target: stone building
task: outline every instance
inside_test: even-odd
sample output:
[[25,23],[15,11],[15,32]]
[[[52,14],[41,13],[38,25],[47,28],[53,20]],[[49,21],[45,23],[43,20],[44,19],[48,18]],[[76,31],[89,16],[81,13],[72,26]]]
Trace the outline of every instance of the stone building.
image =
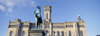
[[[42,24],[43,24],[42,27],[42,28],[44,31],[46,35],[59,36],[87,36],[85,23],[80,17],[78,14],[78,18],[76,22],[71,22],[57,23],[52,23],[51,18],[51,6],[45,6],[44,9],[44,20]],[[23,22],[19,19],[15,19],[15,21],[13,22],[9,21],[8,32],[7,31],[7,36],[31,36],[29,30],[32,30],[30,29],[35,28],[35,23],[31,23],[30,21],[28,22]],[[35,20],[34,19],[34,21],[35,21]]]

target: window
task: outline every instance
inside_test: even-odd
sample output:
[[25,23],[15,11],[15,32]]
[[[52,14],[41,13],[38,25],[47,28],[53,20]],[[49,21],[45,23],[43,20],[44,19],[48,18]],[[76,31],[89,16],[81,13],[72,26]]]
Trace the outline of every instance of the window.
[[62,30],[62,36],[64,36],[64,32]]
[[84,25],[80,25],[80,27],[84,27]]
[[55,31],[54,32],[53,31],[54,35],[55,36]]
[[51,9],[49,9],[49,8],[45,8],[46,11]]
[[23,35],[21,36],[25,36],[25,31],[23,31]]
[[16,25],[19,27],[22,25],[20,24]]
[[49,28],[49,26],[45,26],[45,28]]
[[65,28],[62,26],[53,26],[53,28]]
[[23,25],[22,27],[29,27],[27,25]]
[[10,36],[14,35],[13,34],[12,30],[10,33]]
[[60,36],[60,32],[58,30],[57,35]]
[[78,24],[75,24],[75,28],[77,25]]
[[69,36],[71,36],[71,31],[69,31]]
[[84,27],[84,25],[78,25],[78,27]]
[[66,27],[73,27],[73,25],[66,25]]
[[83,36],[83,32],[81,30],[81,36]]
[[17,25],[10,25],[10,27],[17,27]]
[[48,20],[48,14],[47,12],[46,17]]
[[46,35],[49,35],[49,33],[46,29]]

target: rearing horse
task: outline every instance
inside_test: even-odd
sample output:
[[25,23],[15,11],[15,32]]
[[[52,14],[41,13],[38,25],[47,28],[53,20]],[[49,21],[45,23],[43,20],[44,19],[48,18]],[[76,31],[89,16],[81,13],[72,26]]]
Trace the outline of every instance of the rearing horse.
[[34,11],[33,13],[36,18],[36,24],[35,25],[37,29],[39,25],[40,29],[42,25],[41,26],[42,21],[41,14],[41,7],[39,6],[37,6],[38,10],[36,12]]

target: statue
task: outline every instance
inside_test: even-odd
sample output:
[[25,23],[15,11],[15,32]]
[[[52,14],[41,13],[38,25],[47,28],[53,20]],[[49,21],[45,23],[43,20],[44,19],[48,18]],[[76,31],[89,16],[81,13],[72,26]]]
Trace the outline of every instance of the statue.
[[37,6],[38,10],[33,12],[33,14],[36,18],[36,25],[35,23],[36,28],[41,28],[42,27],[42,23],[41,12],[41,7],[39,6]]

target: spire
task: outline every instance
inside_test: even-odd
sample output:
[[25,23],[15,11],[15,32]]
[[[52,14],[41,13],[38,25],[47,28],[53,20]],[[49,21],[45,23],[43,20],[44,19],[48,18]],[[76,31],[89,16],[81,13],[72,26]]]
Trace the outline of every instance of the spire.
[[80,15],[78,15],[78,20],[81,20]]

